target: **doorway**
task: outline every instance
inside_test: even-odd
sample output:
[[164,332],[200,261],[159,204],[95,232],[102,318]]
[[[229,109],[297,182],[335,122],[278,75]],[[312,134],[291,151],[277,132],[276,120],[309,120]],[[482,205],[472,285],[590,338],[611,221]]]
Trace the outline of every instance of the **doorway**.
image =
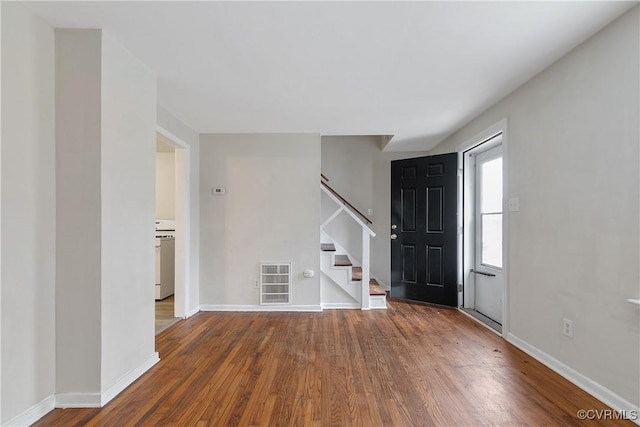
[[463,159],[464,194],[463,203],[464,231],[463,268],[464,286],[463,311],[497,332],[502,334],[504,320],[505,294],[505,270],[504,231],[505,227],[504,200],[504,179],[503,132],[478,141],[469,148],[462,152]]
[[[166,228],[175,230],[167,232],[163,231],[161,235],[170,235],[167,246],[171,253],[170,260],[174,267],[170,269],[163,269],[161,264],[156,263],[156,269],[160,268],[163,272],[170,271],[172,286],[171,292],[164,291],[159,300],[156,292],[156,306],[155,315],[156,333],[160,332],[179,320],[188,317],[188,291],[189,277],[188,273],[189,257],[189,232],[190,228],[189,213],[189,178],[188,174],[189,146],[162,128],[157,127],[156,163],[157,185],[163,185],[162,191],[156,188],[156,227],[159,221]],[[163,246],[161,242],[161,261],[167,260],[167,254],[162,254]],[[165,177],[159,177],[161,169]],[[158,246],[158,238],[155,245]]]

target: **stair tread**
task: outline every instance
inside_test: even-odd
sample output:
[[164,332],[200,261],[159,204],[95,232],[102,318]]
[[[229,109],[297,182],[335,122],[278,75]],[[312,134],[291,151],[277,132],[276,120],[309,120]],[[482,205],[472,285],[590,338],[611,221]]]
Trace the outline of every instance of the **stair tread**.
[[332,243],[321,243],[321,251],[336,251],[335,245]]
[[362,279],[362,268],[360,267],[352,267],[352,281],[361,281]]
[[335,258],[335,266],[351,266],[353,265],[347,255],[336,255]]
[[369,285],[369,294],[372,295],[385,295],[386,297],[386,292],[378,283],[375,279],[371,279]]

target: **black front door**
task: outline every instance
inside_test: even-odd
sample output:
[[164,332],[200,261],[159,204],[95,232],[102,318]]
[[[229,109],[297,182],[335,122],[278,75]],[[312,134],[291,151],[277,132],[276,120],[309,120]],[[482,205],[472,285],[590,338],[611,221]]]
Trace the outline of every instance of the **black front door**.
[[458,306],[457,279],[457,153],[446,154],[391,162],[391,297],[451,306]]

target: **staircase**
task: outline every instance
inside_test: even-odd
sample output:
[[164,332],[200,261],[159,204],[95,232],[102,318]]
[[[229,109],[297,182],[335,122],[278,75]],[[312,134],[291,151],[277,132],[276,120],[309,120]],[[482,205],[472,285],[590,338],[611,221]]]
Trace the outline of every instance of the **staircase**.
[[[353,298],[354,302],[359,303],[353,305],[353,308],[360,308],[362,292],[362,267],[354,266],[348,255],[338,254],[334,243],[321,243],[321,269],[332,281]],[[369,279],[368,293],[369,309],[386,309],[386,292],[374,278]],[[323,238],[327,240],[326,233]]]
[[[321,189],[338,205],[338,209],[321,226],[321,265],[324,308],[359,308],[363,310],[376,309],[386,309],[386,293],[376,280],[370,277],[369,265],[370,245],[370,238],[375,237],[375,233],[367,226],[372,222],[361,213],[323,181],[321,181]],[[362,263],[358,266],[354,266],[353,258],[330,236],[324,231],[325,227],[341,213],[347,213],[362,229]]]

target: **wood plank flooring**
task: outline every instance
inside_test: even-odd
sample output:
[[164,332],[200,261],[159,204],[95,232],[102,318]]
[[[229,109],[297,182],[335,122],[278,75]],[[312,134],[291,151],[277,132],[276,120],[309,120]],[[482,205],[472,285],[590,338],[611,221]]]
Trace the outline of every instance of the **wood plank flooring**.
[[159,333],[180,319],[175,317],[174,316],[174,294],[162,300],[155,300],[155,329],[157,335]]
[[188,426],[444,426],[509,425],[513,426],[634,425],[628,421],[581,421],[576,416],[578,409],[606,409],[604,405],[486,329],[455,310],[391,301],[387,310],[328,310],[321,313],[242,313],[214,312],[202,313],[174,325],[157,336],[157,348],[163,360],[102,409],[56,409],[39,421],[36,426],[112,426],[155,425]]

